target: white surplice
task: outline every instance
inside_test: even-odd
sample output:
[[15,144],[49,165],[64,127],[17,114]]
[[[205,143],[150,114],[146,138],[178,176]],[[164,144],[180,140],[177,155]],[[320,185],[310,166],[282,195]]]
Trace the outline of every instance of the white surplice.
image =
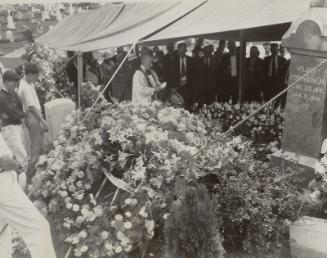
[[[141,68],[144,72],[137,70],[134,75],[133,79],[132,102],[136,103],[147,104],[152,102],[152,96],[153,96],[155,92],[155,88],[159,86],[160,82],[156,74],[152,69],[150,75],[147,75],[148,79],[145,77],[146,72],[143,66],[141,66]],[[148,84],[150,83],[151,85]]]

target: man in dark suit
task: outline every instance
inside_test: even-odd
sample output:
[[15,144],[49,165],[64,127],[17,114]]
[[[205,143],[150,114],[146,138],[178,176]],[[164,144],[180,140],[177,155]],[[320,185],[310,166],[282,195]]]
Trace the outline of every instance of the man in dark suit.
[[262,86],[263,82],[263,60],[259,58],[260,53],[257,47],[256,46],[252,46],[250,50],[250,57],[246,59],[246,80],[245,95],[245,99],[248,101],[258,101],[262,100],[263,94],[263,90]]
[[214,53],[214,58],[217,60],[215,60],[217,63],[218,65],[220,62],[222,57],[223,57],[226,46],[226,41],[224,40],[219,40],[219,44],[215,52]]
[[220,79],[222,91],[220,96],[218,95],[219,101],[227,102],[231,99],[233,103],[236,103],[238,99],[238,57],[236,49],[235,41],[229,41],[227,46],[230,53],[225,54],[222,58],[220,63],[218,66],[218,75]]
[[[206,104],[210,104],[215,101],[217,79],[217,77],[215,72],[217,68],[216,65],[215,60],[212,54],[212,50],[210,46],[205,46],[203,49],[204,56],[203,59],[203,66],[204,64],[203,73],[202,86],[203,90],[203,103]],[[198,87],[202,85],[198,85],[197,85]]]
[[177,55],[177,53],[175,49],[174,48],[174,42],[169,42],[166,46],[167,53],[164,55],[163,60],[163,77],[164,77],[163,81],[167,81],[171,67],[171,64]]
[[264,72],[265,80],[264,87],[263,91],[265,100],[269,100],[270,99],[276,95],[282,90],[285,76],[286,68],[286,59],[283,57],[278,55],[278,44],[273,43],[270,48],[271,52],[271,55],[265,58],[264,61]]
[[223,92],[222,77],[221,79],[222,74],[220,73],[219,68],[221,64],[222,59],[225,53],[226,45],[226,41],[224,40],[219,40],[219,44],[213,56],[214,56],[214,61],[216,72],[215,70],[216,76],[216,82],[214,96],[215,94],[215,99],[217,99],[219,101],[223,101]]
[[168,74],[167,81],[167,88],[172,92],[177,92],[182,95],[184,99],[185,107],[188,108],[192,106],[194,98],[194,92],[192,80],[193,78],[193,66],[191,57],[186,55],[187,47],[186,43],[179,43],[177,47],[177,55],[173,57]]

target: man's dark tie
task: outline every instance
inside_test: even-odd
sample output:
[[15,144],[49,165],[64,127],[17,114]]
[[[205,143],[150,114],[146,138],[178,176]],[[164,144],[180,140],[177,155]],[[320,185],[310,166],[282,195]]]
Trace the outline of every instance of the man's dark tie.
[[147,70],[145,71],[146,75],[152,75],[151,71],[149,70]]
[[272,63],[272,76],[275,77],[276,75],[276,66],[275,57],[271,57],[273,58]]
[[206,58],[206,67],[208,71],[209,69],[210,63],[210,59],[208,58]]
[[181,64],[181,69],[180,78],[184,78],[182,77],[186,76],[186,70],[185,66],[184,61],[185,60],[181,59],[182,65]]

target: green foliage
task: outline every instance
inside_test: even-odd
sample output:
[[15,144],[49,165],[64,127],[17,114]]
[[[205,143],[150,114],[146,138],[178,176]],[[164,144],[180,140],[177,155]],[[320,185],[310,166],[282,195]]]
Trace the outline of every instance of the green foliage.
[[175,201],[170,210],[170,214],[165,225],[165,230],[164,234],[165,238],[165,250],[166,258],[172,258],[176,257],[183,258],[218,258],[223,257],[224,250],[221,243],[221,238],[219,232],[219,225],[214,215],[211,202],[207,190],[203,184],[197,187],[186,187],[185,191],[179,200]]

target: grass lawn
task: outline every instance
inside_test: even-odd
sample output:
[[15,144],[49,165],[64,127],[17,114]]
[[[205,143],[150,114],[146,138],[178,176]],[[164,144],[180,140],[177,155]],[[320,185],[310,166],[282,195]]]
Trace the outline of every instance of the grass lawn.
[[0,52],[2,55],[5,54],[9,53],[15,50],[15,49],[23,47],[25,43],[22,41],[18,42],[0,42]]
[[2,56],[11,52],[15,50],[16,49],[22,48],[24,46],[24,42],[0,42],[0,62],[6,67],[4,68],[9,68],[13,69],[17,67],[21,64],[20,58],[3,58]]

